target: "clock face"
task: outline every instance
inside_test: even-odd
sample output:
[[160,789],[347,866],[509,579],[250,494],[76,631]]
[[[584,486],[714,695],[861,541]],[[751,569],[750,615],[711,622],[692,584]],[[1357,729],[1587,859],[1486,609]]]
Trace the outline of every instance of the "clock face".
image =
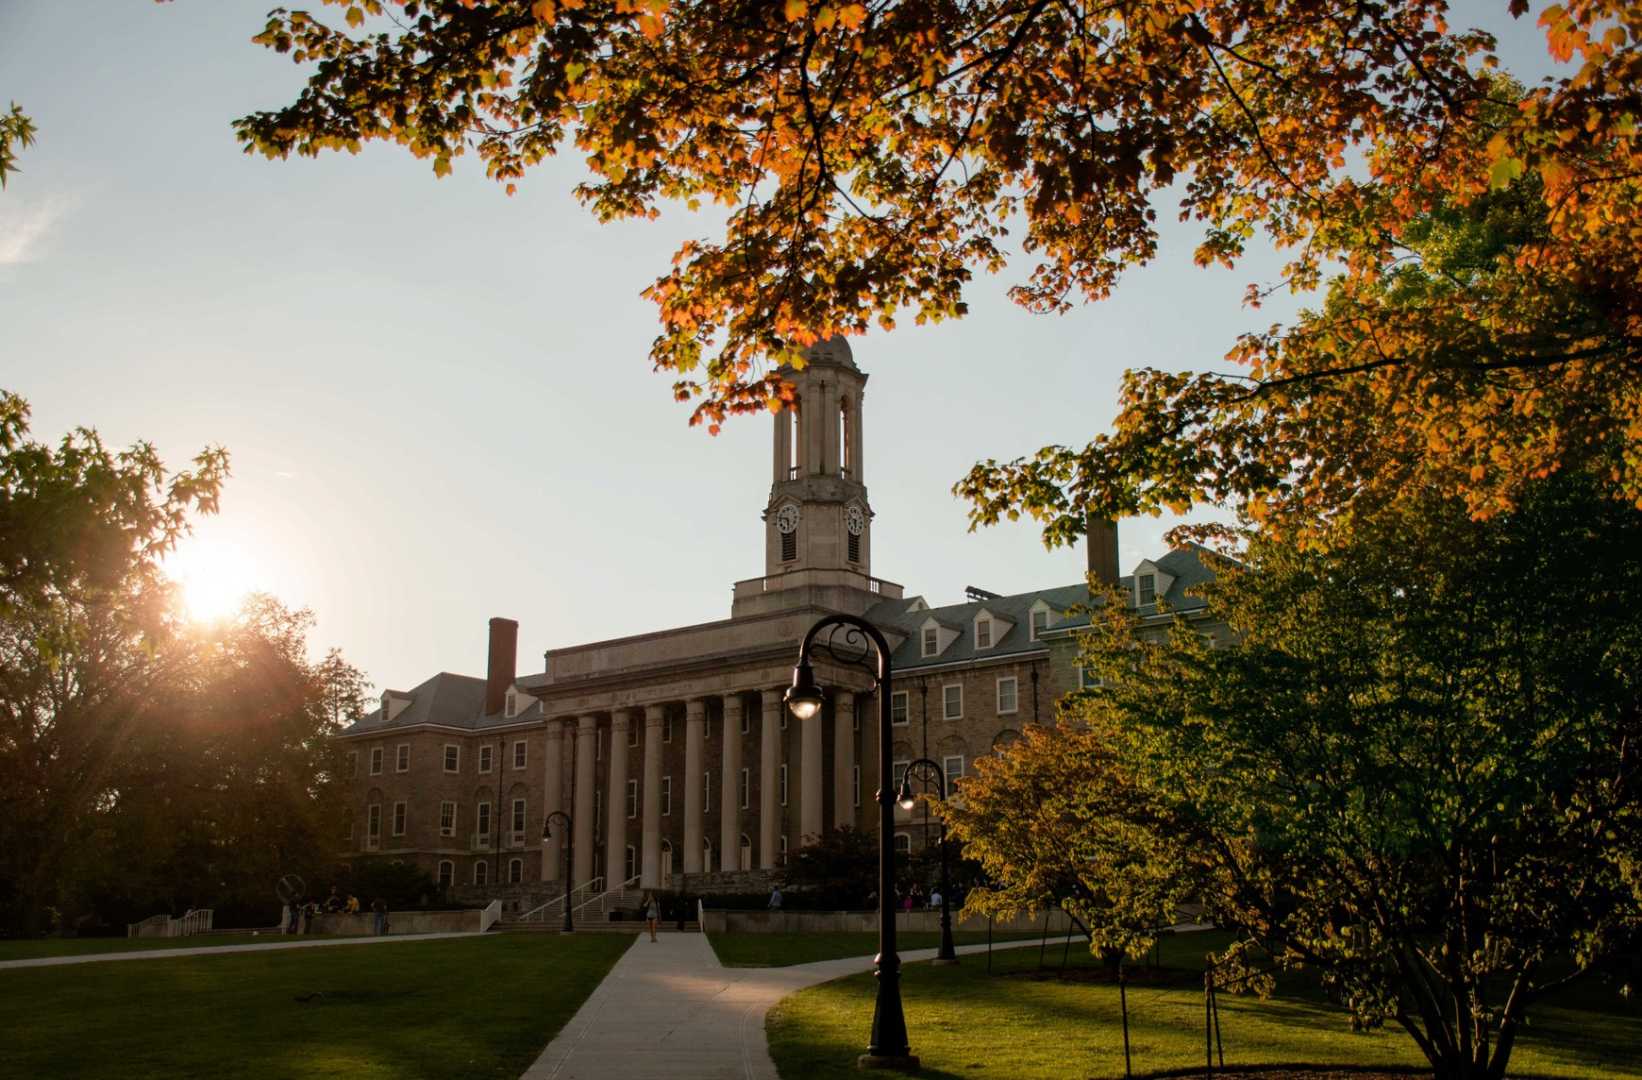
[[776,525],[781,533],[791,533],[795,531],[799,523],[800,513],[798,506],[792,503],[787,503],[780,508],[776,515]]
[[847,508],[845,519],[846,526],[850,534],[858,536],[863,532],[865,521],[865,515],[860,507],[853,505]]

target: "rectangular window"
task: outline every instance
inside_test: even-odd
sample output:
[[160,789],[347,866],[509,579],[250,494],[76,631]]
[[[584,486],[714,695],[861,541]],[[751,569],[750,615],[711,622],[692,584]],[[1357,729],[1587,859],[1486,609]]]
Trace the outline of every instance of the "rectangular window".
[[514,691],[509,691],[506,696],[505,716],[510,718],[516,715],[517,711],[517,695]]
[[660,787],[661,816],[671,816],[671,775],[660,778]]
[[989,648],[992,644],[992,621],[988,618],[977,619],[975,626],[975,645],[977,649]]
[[1156,579],[1154,574],[1146,574],[1138,576],[1138,604],[1145,605],[1154,603],[1156,598]]
[[627,744],[630,748],[639,746],[640,740],[639,726],[635,723],[629,720],[627,735]]
[[528,745],[527,740],[516,740],[513,745],[513,762],[512,767],[517,770],[526,768],[527,763]]
[[778,836],[778,865],[783,867],[787,865],[788,846],[788,838],[784,835]]
[[855,563],[860,563],[860,536],[852,533],[848,535],[848,561]]
[[393,806],[392,835],[399,838],[405,834],[407,811],[405,801],[396,801]]
[[370,751],[370,767],[369,771],[372,776],[380,775],[383,770],[383,747],[373,747]]
[[454,837],[456,830],[456,802],[443,801],[440,808],[440,835],[446,837]]
[[509,860],[508,871],[508,882],[514,884],[522,883],[523,873],[523,859],[514,858]]
[[712,813],[715,805],[712,798],[712,773],[710,770],[704,773],[703,800],[704,812],[708,814]]
[[488,863],[482,859],[475,862],[474,868],[473,881],[475,885],[484,885],[488,883]]
[[740,770],[739,787],[739,805],[741,809],[749,809],[750,797],[750,768],[744,768]]
[[399,744],[396,748],[396,772],[401,773],[409,772],[410,762],[410,744]]
[[664,717],[663,724],[663,743],[671,743],[673,738],[673,717],[670,713]]
[[603,833],[602,815],[604,806],[602,789],[595,788],[594,799],[594,836],[596,844]]
[[965,758],[961,755],[950,755],[943,758],[943,770],[949,791],[955,788],[956,782],[965,775]]
[[1016,712],[1018,708],[1018,682],[1016,677],[1011,676],[997,678],[997,710],[999,714],[1011,714]]
[[1103,685],[1103,681],[1097,673],[1080,665],[1076,669],[1079,688],[1085,690],[1097,688]]
[[522,798],[515,798],[512,804],[512,830],[516,837],[521,837],[526,828],[526,815],[527,801]]
[[477,833],[482,837],[488,837],[491,831],[491,804],[487,801],[482,801],[478,804],[477,813]]
[[901,760],[893,762],[892,782],[890,792],[892,798],[899,790],[911,760]]
[[369,804],[367,819],[368,821],[367,834],[368,840],[375,841],[381,836],[381,804]]
[[852,767],[851,791],[852,795],[852,806],[860,807],[860,786],[861,770],[859,764]]
[[445,744],[443,748],[444,758],[444,772],[449,773],[455,773],[459,771],[460,755],[460,746],[456,744]]
[[751,732],[750,718],[748,711],[744,708],[741,715],[740,726],[740,733],[747,736]]
[[891,725],[904,725],[909,722],[908,691],[892,692],[891,699]]
[[493,766],[494,748],[488,744],[480,745],[479,751],[478,772],[482,774],[491,773]]
[[788,766],[785,762],[779,765],[778,779],[779,801],[781,805],[785,806],[788,802]]
[[350,751],[347,756],[347,777],[352,778],[357,777],[358,771],[358,751]]
[[963,714],[962,691],[962,684],[945,684],[943,688],[943,717],[947,720],[954,720],[962,718]]
[[1048,617],[1049,613],[1045,610],[1032,611],[1031,618],[1031,639],[1035,641],[1048,627]]
[[792,561],[796,559],[796,532],[781,532],[781,561]]
[[441,860],[438,865],[438,884],[441,889],[448,889],[452,887],[454,882],[454,863],[449,860]]
[[923,630],[922,639],[922,655],[926,657],[936,655],[939,650],[939,638],[938,627],[928,627]]
[[638,817],[638,781],[634,779],[627,779],[626,787],[627,817],[631,819]]

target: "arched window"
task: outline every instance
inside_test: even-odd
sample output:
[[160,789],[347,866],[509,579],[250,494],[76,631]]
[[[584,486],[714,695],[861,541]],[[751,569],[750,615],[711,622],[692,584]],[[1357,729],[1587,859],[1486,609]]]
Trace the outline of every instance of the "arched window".
[[485,860],[481,859],[475,862],[473,880],[474,885],[484,885],[488,884],[488,864]]
[[777,866],[787,866],[788,850],[788,839],[784,834],[778,838],[778,851]]
[[851,442],[850,403],[848,397],[842,397],[840,401],[838,420],[839,471],[841,476],[848,478],[851,474],[853,467],[854,449]]
[[629,844],[625,847],[624,880],[629,880],[638,875],[637,853],[634,846]]
[[739,868],[745,871],[752,868],[751,854],[752,850],[752,844],[748,834],[742,833],[739,839]]
[[788,411],[790,415],[788,435],[788,479],[794,479],[799,476],[802,463],[802,429],[799,400],[796,396],[788,406]]
[[911,849],[911,839],[909,834],[905,832],[898,832],[894,834],[893,843],[894,851],[899,854],[909,854]]
[[438,864],[438,870],[437,879],[440,889],[449,889],[454,883],[454,863],[450,860],[440,860]]

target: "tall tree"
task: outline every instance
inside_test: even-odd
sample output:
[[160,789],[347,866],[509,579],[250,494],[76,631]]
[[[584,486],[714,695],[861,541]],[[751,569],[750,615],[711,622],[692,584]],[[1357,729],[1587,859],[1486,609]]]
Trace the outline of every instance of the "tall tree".
[[150,444],[112,452],[91,429],[73,431],[54,448],[27,440],[28,405],[15,395],[0,392],[0,900],[10,921],[34,924],[56,899],[64,861],[82,838],[90,815],[108,796],[108,779],[131,732],[163,705],[197,659],[185,641],[171,586],[160,570],[160,558],[187,529],[190,513],[215,511],[228,457],[220,448],[203,451],[188,471],[168,472]]
[[1138,950],[1187,894],[1202,898],[1211,919],[1245,936],[1244,962],[1258,952],[1317,973],[1360,1022],[1401,1024],[1444,1078],[1501,1078],[1516,1036],[1535,1002],[1642,938],[1642,560],[1642,513],[1598,494],[1588,476],[1534,484],[1514,511],[1477,523],[1461,500],[1434,494],[1355,524],[1349,540],[1321,551],[1258,538],[1245,571],[1228,571],[1203,593],[1241,643],[1215,650],[1183,621],[1165,641],[1144,640],[1122,604],[1103,607],[1084,659],[1103,682],[1070,701],[1064,730],[1038,735],[1005,760],[978,762],[962,804],[949,809],[955,831],[1010,890],[1029,897],[1055,874],[1094,895],[1083,907],[1099,942]]
[[[1477,514],[1508,508],[1525,478],[1604,448],[1600,474],[1625,499],[1642,499],[1641,280],[1642,276],[1642,7],[1629,0],[1570,0],[1540,13],[1548,47],[1571,73],[1524,92],[1496,75],[1489,34],[1450,27],[1444,0],[1344,2],[1122,0],[1094,6],[1036,0],[853,3],[810,0],[326,0],[340,10],[334,26],[310,11],[276,10],[255,40],[312,71],[296,102],[237,122],[246,150],[282,157],[392,140],[445,174],[470,150],[509,191],[533,165],[572,142],[593,175],[577,192],[601,219],[655,215],[663,202],[717,202],[729,210],[722,236],[688,242],[649,291],[663,322],[650,356],[711,426],[737,411],[779,407],[784,392],[768,359],[786,360],[817,336],[891,325],[905,308],[921,321],[959,316],[974,269],[999,270],[1014,243],[1031,265],[1013,298],[1042,312],[1101,297],[1156,251],[1156,202],[1167,197],[1203,228],[1198,261],[1233,263],[1259,233],[1292,254],[1284,281],[1312,289],[1330,264],[1348,268],[1324,311],[1236,346],[1240,378],[1132,375],[1114,439],[980,472],[963,485],[980,521],[1028,511],[1046,519],[1051,541],[1076,534],[1086,505],[1121,513],[1229,496],[1311,523],[1364,487],[1392,492],[1409,472],[1464,494]],[[1435,274],[1426,291],[1447,317],[1410,312],[1378,330],[1434,210],[1457,212],[1518,179],[1532,178],[1533,228],[1452,282]],[[1331,470],[1326,457],[1370,422],[1387,424],[1413,467]],[[1294,444],[1321,467],[1291,480]],[[1574,312],[1560,305],[1568,295],[1596,301]]]

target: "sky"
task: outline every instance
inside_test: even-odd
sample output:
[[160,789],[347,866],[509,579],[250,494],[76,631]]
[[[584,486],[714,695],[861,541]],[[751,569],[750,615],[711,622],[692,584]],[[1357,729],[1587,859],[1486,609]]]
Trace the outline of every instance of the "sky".
[[[233,471],[216,516],[200,520],[174,562],[201,607],[255,587],[315,613],[315,648],[337,646],[381,688],[408,689],[440,670],[483,675],[488,617],[520,621],[520,673],[540,670],[542,650],[728,617],[732,582],[761,574],[771,421],[735,418],[717,438],[695,427],[646,358],[659,324],[640,291],[665,271],[680,241],[714,234],[714,218],[677,209],[652,222],[600,225],[569,193],[586,172],[572,149],[533,172],[509,199],[470,155],[444,180],[394,146],[280,163],[241,153],[231,120],[294,99],[303,71],[248,41],[264,22],[269,0],[0,0],[0,105],[18,101],[40,130],[0,198],[0,385],[31,402],[33,438],[53,442],[77,426],[95,427],[114,446],[148,440],[174,469],[211,444],[229,449]],[[872,571],[937,604],[960,602],[969,584],[1005,594],[1080,580],[1082,549],[1047,551],[1030,521],[968,532],[966,507],[950,490],[977,459],[1011,459],[1051,443],[1079,445],[1111,423],[1125,367],[1214,368],[1239,333],[1287,316],[1297,302],[1284,296],[1257,312],[1241,307],[1244,285],[1274,279],[1278,258],[1259,252],[1233,271],[1192,266],[1193,235],[1167,211],[1159,259],[1129,275],[1111,299],[1059,316],[1029,315],[1004,297],[1024,265],[971,283],[967,319],[853,339],[856,362],[871,377],[863,406],[866,481],[875,515]],[[1461,3],[1452,22],[1495,30],[1508,69],[1534,77],[1548,69],[1532,17],[1513,23],[1502,3]],[[1163,553],[1167,517],[1120,524],[1120,567]]]

